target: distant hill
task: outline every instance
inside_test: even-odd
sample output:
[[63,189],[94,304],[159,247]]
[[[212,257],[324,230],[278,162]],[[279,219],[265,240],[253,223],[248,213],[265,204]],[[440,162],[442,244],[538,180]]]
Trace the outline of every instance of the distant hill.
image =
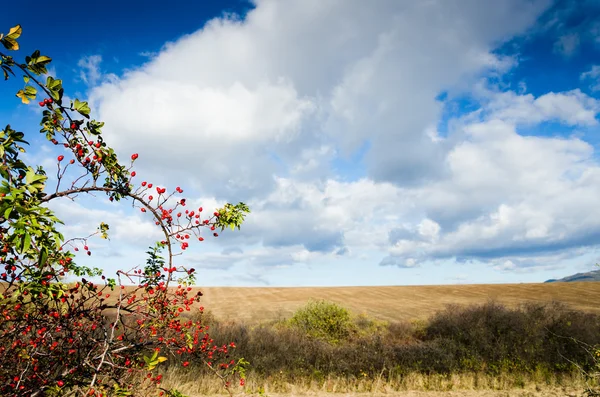
[[600,270],[597,270],[584,273],[579,273],[559,279],[552,279],[545,281],[546,283],[557,282],[575,282],[596,281],[600,281]]

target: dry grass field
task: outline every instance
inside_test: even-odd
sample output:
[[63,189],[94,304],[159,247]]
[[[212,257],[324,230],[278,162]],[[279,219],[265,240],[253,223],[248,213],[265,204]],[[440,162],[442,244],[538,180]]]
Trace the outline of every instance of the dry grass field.
[[218,318],[225,320],[237,320],[250,323],[272,320],[282,317],[290,317],[295,310],[305,305],[309,299],[323,299],[337,303],[357,313],[364,313],[373,318],[386,321],[424,319],[451,304],[467,305],[484,303],[490,299],[512,306],[527,302],[543,302],[558,301],[580,310],[600,313],[600,282],[580,282],[574,283],[467,285],[358,287],[316,287],[270,288],[213,287],[199,288],[204,294],[202,304]]
[[[425,320],[433,314],[449,305],[465,305],[482,304],[492,300],[513,307],[526,302],[560,302],[572,308],[588,312],[600,313],[600,282],[580,282],[573,283],[415,286],[351,287],[244,288],[240,287],[194,287],[193,295],[198,289],[204,294],[201,304],[217,318],[250,324],[291,317],[294,311],[304,306],[311,299],[324,299],[338,304],[357,314],[363,313],[374,319],[389,321]],[[236,395],[277,397],[290,396],[312,396],[319,397],[342,396],[363,397],[376,395],[418,397],[504,397],[581,396],[585,385],[580,374],[565,375],[529,374],[520,375],[502,374],[498,377],[485,374],[452,374],[449,378],[442,375],[413,373],[397,379],[383,380],[381,375],[362,379],[328,378],[318,382],[310,378],[292,383],[287,379],[257,377],[251,372],[245,389],[236,390]],[[225,395],[217,379],[208,377],[199,378],[193,371],[170,368],[165,374],[165,387],[175,387],[191,397],[199,397],[205,395]],[[117,294],[113,293],[109,300],[116,299]]]
[[[497,377],[478,374],[454,374],[448,377],[436,375],[410,374],[400,380],[385,381],[377,378],[352,381],[336,378],[327,379],[323,382],[312,381],[293,383],[272,379],[266,382],[255,379],[251,376],[244,389],[236,387],[232,389],[235,396],[280,397],[335,397],[366,397],[370,396],[405,397],[557,397],[578,397],[585,388],[583,380],[577,375],[548,379],[531,375],[522,379],[523,383],[515,386],[515,378],[505,374]],[[208,378],[192,378],[191,374],[183,373],[179,370],[170,370],[165,373],[165,387],[175,387],[189,397],[214,396],[226,396],[225,392],[215,379]]]

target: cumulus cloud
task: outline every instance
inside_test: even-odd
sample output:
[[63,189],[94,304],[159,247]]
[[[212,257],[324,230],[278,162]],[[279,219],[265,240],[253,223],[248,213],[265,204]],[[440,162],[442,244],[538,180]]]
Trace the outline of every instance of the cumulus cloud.
[[367,141],[372,145],[365,158],[369,174],[378,180],[416,183],[438,174],[444,150],[423,131],[438,117],[441,106],[434,98],[439,91],[461,79],[492,69],[506,67],[506,61],[491,52],[497,42],[524,30],[547,5],[547,1],[522,2],[517,0],[484,5],[472,0],[460,7],[447,1],[407,4],[384,0],[375,7],[357,1],[305,1],[286,4],[266,0],[257,2],[244,20],[223,18],[211,21],[201,30],[168,45],[146,64],[94,89],[90,97],[100,110],[100,118],[107,122],[106,133],[117,148],[127,153],[138,150],[171,165],[168,172],[157,161],[140,159],[139,164],[155,174],[177,173],[202,181],[203,190],[229,199],[265,195],[275,188],[273,176],[319,168],[326,169],[331,156],[328,148],[321,162],[306,161],[306,153],[322,153],[323,148],[333,145],[340,148],[340,155],[349,155]]
[[[551,252],[592,244],[600,229],[600,218],[594,216],[600,171],[592,146],[580,139],[520,135],[519,128],[550,121],[569,127],[596,126],[600,103],[577,89],[534,96],[525,92],[493,90],[485,87],[474,93],[482,108],[456,121],[447,137],[435,132],[445,104],[437,95],[455,87],[472,87],[484,76],[501,75],[517,65],[517,59],[493,52],[500,43],[526,31],[549,5],[549,1],[446,1],[410,2],[382,1],[375,3],[307,0],[287,3],[261,0],[245,19],[217,18],[201,29],[165,46],[142,66],[96,86],[89,95],[106,124],[106,137],[122,153],[140,152],[139,173],[169,180],[187,180],[198,193],[217,202],[243,200],[254,210],[242,230],[218,242],[222,250],[196,255],[193,262],[208,269],[251,268],[254,276],[258,270],[314,263],[331,257],[352,262],[369,252],[374,265],[414,268],[432,261],[457,259],[487,262],[501,271],[534,266]],[[574,51],[566,40],[559,49],[564,52]],[[345,166],[350,158],[357,168]]]
[[434,258],[473,258],[481,260],[518,255],[535,255],[583,245],[593,246],[600,231],[600,218],[589,212],[595,195],[600,193],[596,181],[600,174],[600,168],[593,158],[593,147],[577,138],[564,139],[520,136],[514,126],[503,121],[494,120],[468,125],[465,129],[467,139],[455,147],[448,155],[447,162],[450,172],[449,178],[414,191],[423,209],[435,222],[426,227],[413,224],[413,228],[395,228],[390,231],[390,254],[399,259],[416,258],[422,261]]
[[558,93],[553,92],[547,93],[536,98],[531,94],[517,95],[513,90],[495,94],[486,109],[489,113],[489,119],[499,119],[519,124],[537,124],[548,121],[553,121],[572,126],[588,126],[597,124],[596,116],[600,109],[600,101],[584,94],[579,89]]

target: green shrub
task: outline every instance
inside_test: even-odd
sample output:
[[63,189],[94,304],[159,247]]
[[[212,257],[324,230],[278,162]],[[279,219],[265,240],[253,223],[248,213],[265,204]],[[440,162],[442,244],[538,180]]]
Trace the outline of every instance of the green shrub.
[[309,336],[334,344],[346,339],[350,336],[354,329],[350,313],[348,310],[334,303],[321,300],[311,300],[306,306],[296,311],[288,323],[293,327],[300,330]]

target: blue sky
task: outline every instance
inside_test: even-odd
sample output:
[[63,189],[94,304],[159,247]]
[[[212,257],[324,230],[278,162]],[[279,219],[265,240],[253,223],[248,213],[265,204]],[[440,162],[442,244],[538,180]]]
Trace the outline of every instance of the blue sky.
[[[96,118],[106,122],[105,139],[123,156],[140,153],[136,166],[138,177],[172,189],[180,185],[193,203],[211,209],[225,202],[245,201],[253,210],[241,232],[230,232],[196,245],[176,260],[199,269],[199,284],[240,286],[383,285],[538,282],[592,269],[599,260],[600,218],[596,200],[600,195],[599,123],[600,91],[600,1],[509,0],[501,2],[470,0],[441,0],[425,2],[315,0],[246,2],[231,1],[161,3],[146,1],[53,4],[21,2],[0,16],[2,32],[18,23],[23,26],[22,56],[37,49],[53,58],[52,71],[64,80],[67,96],[90,100]],[[55,202],[52,206],[68,225],[63,231],[70,236],[88,235],[102,220],[111,226],[111,241],[90,240],[93,255],[79,262],[103,267],[109,272],[145,262],[144,251],[157,237],[151,219],[125,205],[110,203],[101,197],[85,197],[75,203]],[[28,156],[51,171],[57,152],[43,144],[36,132],[39,107],[21,105],[11,94],[0,97],[0,120],[26,132],[32,145]],[[19,80],[4,85],[3,93],[18,89]]]

